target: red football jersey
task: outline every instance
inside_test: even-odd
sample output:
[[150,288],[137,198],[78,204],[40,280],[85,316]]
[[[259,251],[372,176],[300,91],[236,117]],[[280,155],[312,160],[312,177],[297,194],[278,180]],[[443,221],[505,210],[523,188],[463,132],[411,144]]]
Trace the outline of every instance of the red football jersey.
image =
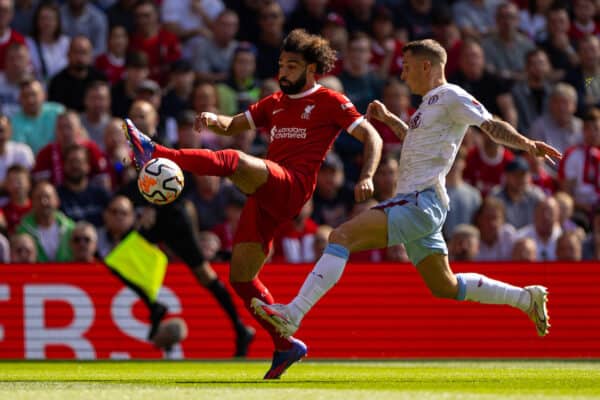
[[95,65],[96,69],[97,69],[105,74],[110,84],[113,85],[123,78],[125,73],[125,67],[124,63],[119,64],[114,62],[116,61],[110,57],[108,53],[105,53],[96,58]]
[[488,158],[483,154],[483,150],[476,146],[469,150],[466,160],[466,167],[462,176],[467,182],[481,191],[483,196],[487,195],[492,188],[502,182],[502,178],[504,175],[505,166],[515,157],[512,152],[505,148],[498,158],[494,160]]
[[281,92],[275,93],[250,106],[246,116],[252,127],[263,127],[268,130],[270,142],[266,158],[275,162],[292,171],[300,173],[304,178],[304,189],[314,191],[318,172],[327,152],[342,129],[350,133],[363,120],[363,116],[358,112],[352,102],[344,95],[317,85],[304,93],[293,95],[286,95]]
[[176,35],[162,28],[157,35],[149,38],[142,37],[141,35],[132,35],[129,47],[130,51],[142,51],[147,55],[150,66],[150,78],[162,84],[166,83],[167,76],[171,63],[181,58],[181,46],[179,40]]

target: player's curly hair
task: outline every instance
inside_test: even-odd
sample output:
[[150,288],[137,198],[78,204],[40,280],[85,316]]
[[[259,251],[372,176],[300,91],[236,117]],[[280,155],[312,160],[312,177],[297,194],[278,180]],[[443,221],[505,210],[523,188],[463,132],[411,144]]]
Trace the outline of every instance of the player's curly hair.
[[321,74],[328,72],[332,69],[337,58],[335,52],[330,46],[329,42],[325,39],[319,36],[310,34],[302,29],[295,29],[288,34],[282,43],[281,51],[301,54],[308,64],[316,63],[316,73]]

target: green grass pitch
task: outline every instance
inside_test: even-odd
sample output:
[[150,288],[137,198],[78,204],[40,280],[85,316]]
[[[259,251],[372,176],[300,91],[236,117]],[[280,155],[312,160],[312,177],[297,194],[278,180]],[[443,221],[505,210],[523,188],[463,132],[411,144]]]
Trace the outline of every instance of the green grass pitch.
[[509,399],[600,399],[600,362],[570,361],[391,361],[374,362],[352,361],[337,362],[323,361],[308,361],[295,365],[278,381],[265,381],[261,379],[268,366],[267,361],[231,362],[188,361],[174,362],[167,361],[151,362],[118,361],[110,362],[24,362],[0,362],[0,399],[20,400],[73,399],[110,400],[199,399],[290,400],[341,399],[345,400],[366,399],[370,400],[385,399]]

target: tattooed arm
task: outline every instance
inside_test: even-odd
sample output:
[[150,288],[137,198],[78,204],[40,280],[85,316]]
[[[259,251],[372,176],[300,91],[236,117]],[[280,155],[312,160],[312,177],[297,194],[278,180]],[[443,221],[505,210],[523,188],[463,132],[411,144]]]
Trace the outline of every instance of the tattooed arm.
[[495,119],[490,119],[483,122],[480,127],[487,134],[497,143],[505,145],[512,148],[525,151],[529,153],[533,156],[544,157],[549,161],[553,163],[551,157],[559,159],[563,156],[559,151],[545,143],[540,141],[534,141],[527,138],[519,133],[508,123],[504,121]]

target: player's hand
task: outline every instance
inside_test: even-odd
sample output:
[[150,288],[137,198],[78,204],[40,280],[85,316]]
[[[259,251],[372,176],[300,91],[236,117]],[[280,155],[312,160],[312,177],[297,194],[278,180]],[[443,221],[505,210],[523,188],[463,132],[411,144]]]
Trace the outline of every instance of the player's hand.
[[198,131],[198,132],[205,128],[210,128],[214,126],[219,127],[220,125],[218,120],[218,116],[214,113],[210,112],[202,112],[198,117],[197,115],[194,124],[194,130]]
[[374,192],[374,187],[373,183],[372,178],[361,178],[356,184],[354,189],[355,197],[356,202],[362,202],[372,197]]
[[552,158],[560,160],[562,157],[562,153],[553,147],[541,141],[530,141],[529,146],[527,150],[529,154],[535,157],[543,157],[547,161],[553,165],[557,164]]
[[390,113],[386,106],[382,102],[375,100],[369,104],[367,110],[366,116],[369,121],[378,120],[384,122]]

